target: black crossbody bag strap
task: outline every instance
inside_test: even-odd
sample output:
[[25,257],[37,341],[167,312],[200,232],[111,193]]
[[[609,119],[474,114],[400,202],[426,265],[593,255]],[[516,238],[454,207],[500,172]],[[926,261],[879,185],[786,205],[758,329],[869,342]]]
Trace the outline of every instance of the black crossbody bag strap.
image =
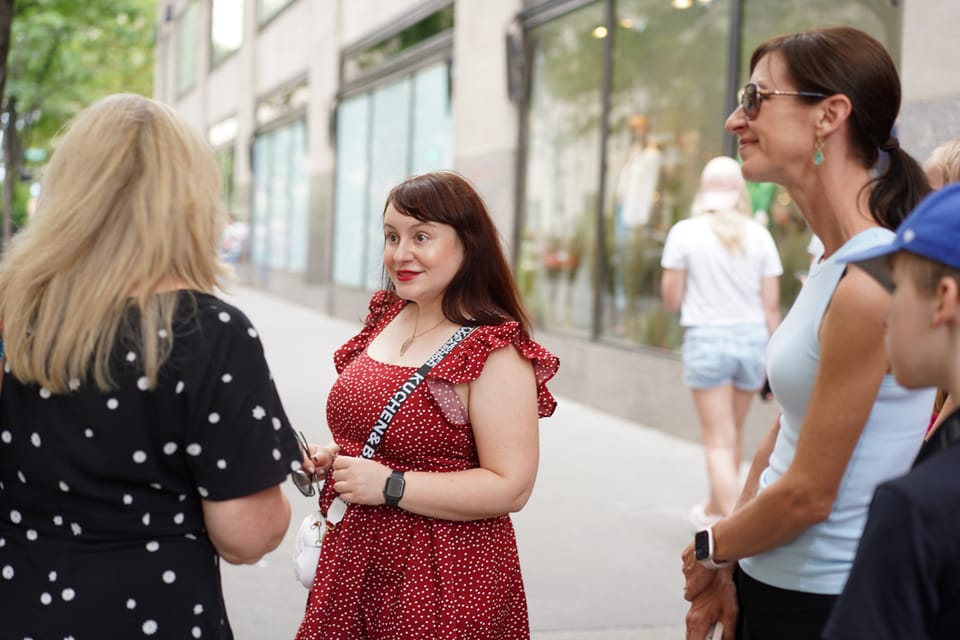
[[[379,446],[390,423],[405,401],[425,379],[428,373],[450,353],[478,327],[475,326],[462,326],[396,390],[392,395],[381,412],[366,441],[359,457],[367,459],[371,459]],[[334,525],[341,520],[346,509],[346,504],[339,496],[334,499],[326,515],[328,526]]]

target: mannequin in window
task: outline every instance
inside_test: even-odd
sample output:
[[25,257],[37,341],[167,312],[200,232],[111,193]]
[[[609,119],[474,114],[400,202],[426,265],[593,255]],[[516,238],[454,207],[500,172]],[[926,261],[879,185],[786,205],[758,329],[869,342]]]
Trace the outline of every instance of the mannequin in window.
[[650,119],[645,115],[639,114],[631,117],[628,122],[632,138],[625,163],[619,174],[616,192],[616,206],[615,210],[617,238],[621,237],[632,228],[644,226],[649,222],[655,201],[662,156],[661,152],[650,135],[651,126]]
[[637,302],[646,281],[648,268],[643,261],[643,246],[648,234],[650,222],[659,198],[658,187],[662,161],[662,153],[651,136],[651,121],[647,115],[638,114],[629,118],[627,124],[630,131],[630,143],[623,166],[619,173],[615,191],[612,250],[614,279],[613,283],[615,307],[622,315],[625,330],[629,333],[635,319]]

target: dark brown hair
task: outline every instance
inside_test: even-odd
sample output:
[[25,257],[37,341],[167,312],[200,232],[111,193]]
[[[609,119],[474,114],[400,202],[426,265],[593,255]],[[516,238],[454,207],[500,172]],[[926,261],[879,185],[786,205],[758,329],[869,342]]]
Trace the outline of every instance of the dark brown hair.
[[[832,27],[774,37],[760,44],[751,56],[750,71],[768,54],[779,53],[797,90],[847,96],[853,106],[849,119],[850,143],[864,167],[872,168],[877,165],[881,146],[889,147],[886,167],[869,183],[872,187],[869,202],[872,216],[880,225],[893,230],[931,189],[920,165],[897,145],[887,145],[901,104],[901,88],[895,65],[884,47],[868,34],[850,27]],[[806,99],[812,102],[820,98]]]
[[[392,204],[397,211],[421,221],[435,222],[451,226],[455,231],[463,247],[463,262],[444,293],[442,307],[445,318],[455,323],[471,325],[495,325],[511,319],[519,322],[525,336],[529,337],[531,328],[529,317],[524,309],[510,268],[501,247],[497,230],[480,195],[465,178],[454,172],[435,172],[412,177],[395,186],[388,195],[384,210]],[[395,291],[393,284],[386,278],[388,290]]]

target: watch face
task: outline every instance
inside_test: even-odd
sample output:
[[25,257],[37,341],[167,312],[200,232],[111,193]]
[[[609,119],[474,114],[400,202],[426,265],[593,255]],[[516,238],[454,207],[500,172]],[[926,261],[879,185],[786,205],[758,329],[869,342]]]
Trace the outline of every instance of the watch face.
[[385,488],[385,494],[393,498],[398,498],[402,497],[405,483],[403,478],[391,476],[387,480]]
[[696,533],[694,542],[695,552],[695,556],[697,560],[705,560],[710,558],[709,532],[706,530],[701,530]]

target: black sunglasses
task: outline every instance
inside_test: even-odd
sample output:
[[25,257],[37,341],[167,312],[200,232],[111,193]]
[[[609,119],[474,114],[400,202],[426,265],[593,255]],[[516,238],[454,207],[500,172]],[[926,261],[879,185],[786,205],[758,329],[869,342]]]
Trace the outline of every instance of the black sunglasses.
[[[316,473],[308,473],[301,468],[294,470],[291,474],[291,480],[296,487],[304,496],[309,497],[316,495],[316,488],[315,486],[318,481]],[[307,440],[302,432],[297,431],[295,433],[299,443],[306,456],[311,457]]]
[[767,98],[775,96],[790,96],[816,98],[825,98],[830,97],[826,94],[818,92],[794,91],[763,90],[755,83],[750,82],[738,91],[738,101],[748,119],[753,120],[758,116],[762,101]]

